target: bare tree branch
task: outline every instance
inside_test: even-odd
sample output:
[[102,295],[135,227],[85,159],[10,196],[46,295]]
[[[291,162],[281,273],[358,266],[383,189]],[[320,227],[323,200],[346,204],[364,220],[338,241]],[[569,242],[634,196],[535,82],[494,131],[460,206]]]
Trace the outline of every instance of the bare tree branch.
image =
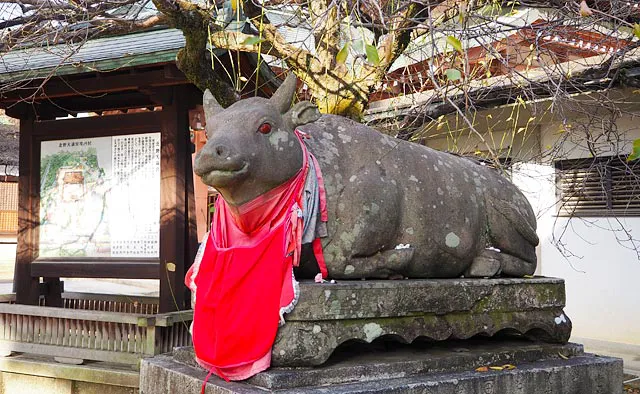
[[157,9],[167,17],[172,26],[182,30],[185,37],[186,45],[177,55],[177,65],[193,83],[201,89],[210,89],[222,105],[229,105],[238,99],[238,94],[228,81],[224,81],[211,67],[211,61],[207,59],[208,30],[211,22],[211,14],[197,5],[183,0],[152,0]]

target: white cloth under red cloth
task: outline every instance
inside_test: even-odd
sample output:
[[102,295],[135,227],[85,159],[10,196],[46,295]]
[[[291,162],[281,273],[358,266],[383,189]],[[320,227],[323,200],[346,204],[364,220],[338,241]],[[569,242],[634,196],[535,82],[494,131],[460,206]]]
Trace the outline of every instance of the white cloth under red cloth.
[[[271,351],[279,324],[284,323],[283,314],[291,311],[298,299],[298,287],[292,269],[299,264],[304,228],[305,213],[303,207],[308,210],[306,218],[317,206],[320,220],[307,220],[318,226],[325,226],[327,221],[326,200],[320,169],[316,160],[308,151],[302,139],[307,137],[303,132],[295,131],[304,154],[303,166],[295,176],[280,186],[239,207],[230,206],[221,197],[217,200],[211,229],[185,279],[186,285],[196,294],[192,335],[197,362],[211,372],[227,380],[244,380],[268,368],[271,360]],[[323,277],[327,275],[319,236],[313,239],[314,253]],[[316,177],[318,198],[314,203],[308,194],[308,176]],[[312,231],[322,235],[323,231]]]

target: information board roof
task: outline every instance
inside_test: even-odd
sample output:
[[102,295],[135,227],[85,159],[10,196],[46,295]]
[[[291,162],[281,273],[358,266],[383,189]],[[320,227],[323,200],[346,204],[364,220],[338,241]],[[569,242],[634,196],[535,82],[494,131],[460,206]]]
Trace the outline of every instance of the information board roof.
[[123,67],[129,67],[146,64],[153,64],[174,61],[177,53],[185,44],[184,36],[180,30],[174,29],[162,29],[139,33],[96,39],[77,44],[63,44],[47,47],[36,47],[12,51],[0,56],[0,83],[43,77],[49,75],[64,75],[95,71],[105,72],[110,71]]

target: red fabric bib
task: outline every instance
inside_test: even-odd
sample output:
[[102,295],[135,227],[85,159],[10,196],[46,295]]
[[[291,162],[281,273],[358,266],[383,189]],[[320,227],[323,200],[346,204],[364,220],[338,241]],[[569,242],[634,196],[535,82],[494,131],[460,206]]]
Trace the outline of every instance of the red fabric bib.
[[[270,351],[278,328],[281,292],[288,268],[291,264],[291,256],[283,260],[283,252],[285,248],[285,221],[261,238],[255,244],[246,247],[218,248],[210,236],[198,275],[195,280],[197,288],[197,300],[194,313],[193,342],[197,357],[211,366],[219,368],[227,368],[255,362]],[[209,261],[215,261],[215,264],[205,264]]]
[[[185,279],[187,285],[196,295],[192,333],[194,348],[198,361],[212,372],[225,379],[244,379],[269,367],[271,349],[283,314],[290,311],[297,300],[297,283],[293,275],[293,267],[299,264],[303,226],[302,208],[305,182],[309,167],[306,148],[300,139],[304,155],[303,167],[293,178],[276,188],[239,207],[230,206],[221,197],[217,201],[211,231],[201,256],[190,269]],[[319,263],[324,277],[326,272],[320,249]],[[326,222],[326,202],[322,206]]]

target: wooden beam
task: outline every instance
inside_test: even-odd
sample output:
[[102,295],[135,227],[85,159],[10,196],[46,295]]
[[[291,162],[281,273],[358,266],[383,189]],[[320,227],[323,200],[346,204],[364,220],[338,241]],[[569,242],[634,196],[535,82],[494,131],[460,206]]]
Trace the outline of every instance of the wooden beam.
[[27,85],[3,94],[0,98],[0,103],[11,103],[25,100],[29,102],[55,98],[96,95],[96,98],[105,93],[118,92],[137,89],[142,86],[171,86],[189,83],[184,74],[173,65],[168,65],[164,67],[150,70],[138,69],[135,74],[121,71],[110,73],[86,74],[52,78],[41,88],[42,80],[35,81]]
[[166,64],[163,69],[164,73],[164,77],[167,79],[174,79],[183,80],[186,78],[184,74],[181,70],[180,71],[176,65],[177,64]]
[[35,127],[34,134],[42,139],[55,139],[84,138],[132,134],[152,133],[160,131],[162,122],[161,121],[162,116],[160,112],[142,112],[130,114],[99,116],[82,118],[36,122]]
[[[34,123],[34,115],[30,114],[21,120],[20,124],[19,159],[19,205],[18,214],[19,230],[17,240],[17,248],[14,275],[14,290],[16,294],[16,303],[37,305],[39,301],[39,279],[31,276],[30,267],[31,263],[35,258],[37,251],[37,238],[35,234],[38,225],[39,209],[34,203],[40,190],[34,190],[35,173],[40,171],[35,165],[39,160],[34,154],[39,153],[39,144],[35,144],[33,135]],[[34,149],[34,145],[38,145],[38,150]]]
[[148,96],[151,102],[158,105],[166,106],[171,104],[173,100],[172,96],[173,94],[173,89],[170,87],[140,87],[140,92]]
[[14,118],[21,119],[26,117],[30,114],[34,114],[36,120],[45,119],[54,119],[57,117],[66,116],[68,113],[57,106],[53,105],[50,103],[31,103],[21,102],[19,103],[11,104],[5,111],[6,115]]
[[5,108],[5,114],[10,117],[17,119],[27,119],[31,112],[26,104],[27,103],[17,103],[12,105]]
[[184,89],[174,87],[173,101],[172,105],[164,108],[162,115],[161,181],[160,246],[160,300],[159,309],[161,314],[186,308],[184,279],[187,203],[186,198],[186,161],[191,159],[191,155],[187,153],[187,143],[189,138],[188,107]]
[[118,93],[109,93],[99,97],[76,97],[54,98],[50,99],[45,102],[41,102],[43,107],[53,107],[66,114],[73,114],[85,112],[95,112],[113,110],[124,110],[132,108],[144,108],[150,106],[155,105],[154,101],[143,92],[133,91],[125,91]]
[[142,92],[124,92],[117,95],[108,95],[98,98],[89,98],[83,97],[55,99],[39,102],[21,102],[12,104],[4,111],[8,116],[20,119],[30,113],[34,113],[37,120],[53,119],[85,112],[99,112],[113,110],[124,110],[132,108],[139,108],[154,107],[158,105],[152,98]]
[[159,260],[155,259],[132,259],[128,261],[124,260],[85,259],[82,261],[75,261],[56,259],[37,259],[31,265],[30,275],[36,277],[54,277],[87,278],[109,278],[132,279],[159,279]]

